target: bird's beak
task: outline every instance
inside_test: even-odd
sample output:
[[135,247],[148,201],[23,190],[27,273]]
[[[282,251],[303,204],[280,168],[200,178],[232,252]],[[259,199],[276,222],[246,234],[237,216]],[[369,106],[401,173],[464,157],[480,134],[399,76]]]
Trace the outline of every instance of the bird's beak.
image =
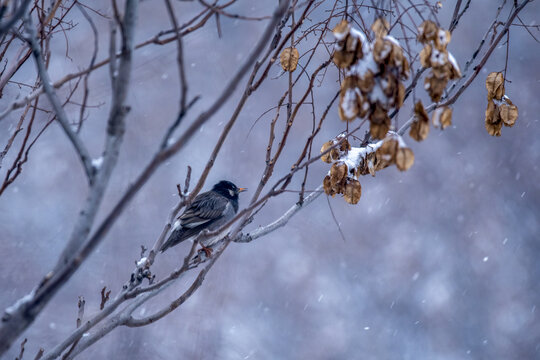
[[239,194],[241,192],[247,191],[247,188],[239,188],[238,190]]

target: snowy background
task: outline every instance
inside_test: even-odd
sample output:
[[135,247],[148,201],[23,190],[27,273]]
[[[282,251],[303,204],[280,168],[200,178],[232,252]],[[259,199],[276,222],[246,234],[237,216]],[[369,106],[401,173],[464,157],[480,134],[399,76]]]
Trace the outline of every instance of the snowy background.
[[[453,126],[442,132],[432,128],[427,140],[419,144],[405,136],[416,157],[414,166],[403,174],[393,167],[361,180],[363,192],[359,205],[351,206],[339,197],[329,200],[346,237],[341,239],[324,195],[295,217],[288,226],[250,244],[232,244],[209,273],[201,289],[178,310],[153,325],[135,329],[120,328],[79,356],[83,359],[360,359],[540,359],[540,264],[539,259],[540,180],[540,47],[522,27],[511,27],[507,93],[520,110],[516,126],[502,129],[502,138],[489,137],[483,125],[486,103],[485,76],[504,67],[506,45],[498,47],[479,76],[453,108]],[[0,308],[4,308],[29,291],[54,264],[69,235],[87,189],[80,164],[59,125],[51,126],[36,144],[20,178],[0,198]],[[51,302],[28,331],[27,355],[30,359],[41,346],[48,350],[66,337],[75,327],[77,296],[86,297],[86,315],[99,311],[100,291],[104,285],[116,292],[127,279],[142,245],[152,246],[177,198],[175,185],[184,179],[187,164],[198,177],[221,130],[233,110],[238,94],[198,132],[190,147],[162,167],[131,203],[102,244]],[[175,42],[162,46],[149,46],[136,51],[125,142],[102,208],[107,211],[154,153],[162,134],[178,111],[178,83]],[[191,94],[203,95],[179,131],[218,96],[226,81],[246,56],[266,25],[221,17],[223,37],[219,39],[213,19],[202,29],[183,39]],[[250,99],[224,147],[205,187],[225,178],[254,190],[262,173],[269,122],[274,113],[264,116],[248,134],[256,118],[276,104],[288,84],[285,76],[268,82]],[[492,0],[474,1],[454,33],[449,48],[463,68],[497,12]],[[72,61],[63,57],[66,47],[61,35],[55,38],[50,72],[53,80],[88,65],[91,48],[91,29],[76,10],[71,15],[79,25],[72,31],[69,51]],[[109,100],[108,68],[104,67],[90,76],[90,104],[96,104],[81,134],[95,158],[102,147]],[[170,24],[162,2],[143,1],[135,40],[142,42]],[[297,139],[276,167],[277,175],[288,171],[311,128],[310,106],[306,106],[292,130]],[[297,195],[289,192],[263,210],[251,227],[270,222],[297,201]],[[255,16],[271,14],[275,1],[240,1],[229,12]],[[337,71],[333,68],[317,92],[316,106],[319,116],[337,89]],[[154,271],[161,278],[177,265],[186,250],[186,245],[174,248],[158,258]],[[315,148],[344,130],[335,105]],[[181,24],[201,8],[196,2],[175,2]],[[308,189],[319,186],[329,166],[319,161],[312,169]],[[107,21],[93,16],[101,29],[99,60],[106,56],[108,44]],[[534,1],[520,16],[527,25],[538,19],[540,3]],[[0,144],[4,144],[20,111],[0,123]],[[35,77],[33,61],[28,62],[15,80],[29,82]],[[0,100],[1,109],[22,91],[9,84]],[[168,290],[157,305],[163,305],[182,290],[190,278]],[[454,2],[444,1],[440,16],[443,26],[448,26]],[[96,1],[93,7],[112,14],[108,1]],[[399,116],[401,124],[412,114],[409,101]],[[19,351],[16,344],[5,358],[14,358]],[[281,70],[275,65],[269,76],[276,77]],[[306,41],[298,46],[301,53],[310,47]],[[429,103],[420,87],[416,96]],[[35,120],[40,127],[47,120],[43,115]],[[313,15],[313,21],[325,14],[322,10]],[[78,116],[78,108],[73,107],[70,116]],[[142,310],[147,314],[154,309],[150,305]],[[241,206],[249,197],[241,195]]]

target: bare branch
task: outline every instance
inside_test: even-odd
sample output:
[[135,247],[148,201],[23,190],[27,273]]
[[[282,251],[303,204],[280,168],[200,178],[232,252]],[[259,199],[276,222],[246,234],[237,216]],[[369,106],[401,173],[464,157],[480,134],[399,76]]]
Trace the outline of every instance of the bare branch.
[[[126,32],[123,36],[122,52],[119,70],[118,82],[113,93],[113,101],[108,123],[107,134],[102,166],[96,174],[96,178],[92,185],[83,210],[80,214],[69,241],[64,250],[53,272],[46,275],[41,282],[37,290],[18,302],[6,311],[0,325],[0,354],[4,352],[22,331],[33,322],[36,317],[52,297],[65,283],[86,257],[81,257],[77,252],[86,239],[89,233],[105,191],[110,176],[118,158],[120,145],[122,141],[124,130],[124,119],[127,113],[127,109],[124,104],[129,86],[133,45],[133,38],[138,2],[137,0],[127,0],[124,21]],[[56,99],[52,86],[44,68],[43,62],[37,61],[40,72],[45,76],[43,85],[52,102]],[[38,46],[35,40],[35,31],[30,25],[32,50],[36,56],[36,60],[40,59]],[[59,118],[63,112],[62,108],[59,104],[54,107]],[[75,139],[78,139],[77,135],[71,132]]]
[[[9,31],[14,24],[19,20],[23,18],[31,1],[32,0],[23,0],[23,1],[19,6],[12,16],[11,18],[4,22],[0,23],[0,36],[2,36],[5,32]],[[6,6],[8,5],[2,5],[2,7]]]
[[42,81],[43,88],[56,113],[56,117],[72,144],[82,164],[87,176],[89,183],[92,184],[94,179],[95,172],[91,161],[91,157],[83,142],[71,128],[70,122],[52,84],[41,53],[41,50],[37,41],[37,32],[32,24],[31,17],[27,15],[25,22],[25,28],[29,35],[27,39],[32,51],[35,60],[38,73]]
[[322,184],[314,190],[314,191],[304,198],[303,204],[298,203],[294,205],[290,208],[280,217],[273,222],[263,227],[261,227],[249,233],[245,234],[240,234],[232,240],[235,242],[244,243],[250,242],[266,235],[286,225],[291,218],[300,210],[308,205],[316,199],[323,193],[322,188]]

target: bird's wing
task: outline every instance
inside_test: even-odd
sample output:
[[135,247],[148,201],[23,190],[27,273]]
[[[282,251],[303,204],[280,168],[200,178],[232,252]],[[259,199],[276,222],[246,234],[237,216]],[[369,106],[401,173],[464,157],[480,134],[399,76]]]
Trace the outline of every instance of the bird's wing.
[[182,227],[187,228],[194,228],[218,219],[224,215],[228,204],[228,200],[219,194],[209,191],[198,195],[191,204],[179,218],[181,222]]

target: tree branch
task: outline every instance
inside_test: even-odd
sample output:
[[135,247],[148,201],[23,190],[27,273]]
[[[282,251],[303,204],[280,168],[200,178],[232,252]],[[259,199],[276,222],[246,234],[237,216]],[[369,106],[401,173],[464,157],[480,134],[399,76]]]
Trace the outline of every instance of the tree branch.
[[27,40],[31,48],[35,60],[38,73],[41,80],[44,91],[52,105],[58,121],[71,142],[82,164],[87,176],[89,183],[93,183],[95,173],[92,164],[91,157],[83,142],[71,128],[70,122],[52,84],[51,80],[49,76],[41,53],[41,49],[37,41],[37,34],[34,26],[32,25],[31,16],[27,15],[25,22],[25,28],[28,33]]

